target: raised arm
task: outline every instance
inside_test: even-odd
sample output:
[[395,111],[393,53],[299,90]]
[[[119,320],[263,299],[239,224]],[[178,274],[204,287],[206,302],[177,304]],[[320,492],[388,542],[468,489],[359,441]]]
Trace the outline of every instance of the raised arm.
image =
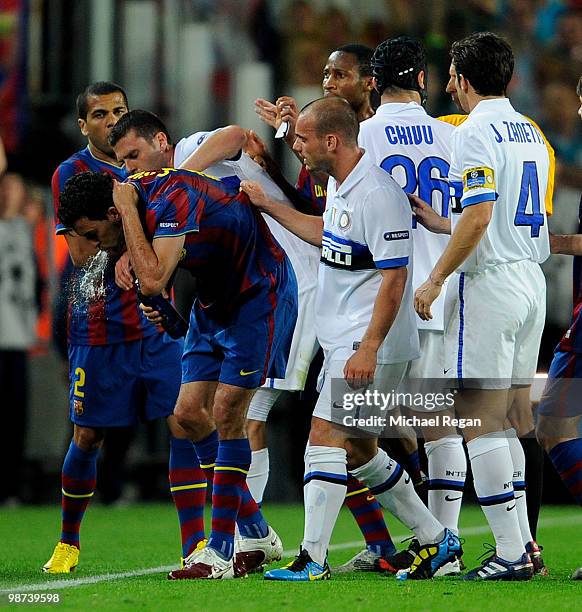
[[210,135],[180,166],[180,168],[197,171],[203,171],[214,164],[220,161],[237,157],[247,142],[247,135],[245,130],[241,127],[237,125],[230,125]]
[[133,270],[139,281],[141,293],[146,296],[160,295],[167,285],[178,263],[185,239],[184,235],[172,237],[166,237],[154,239],[153,244],[149,242],[145,234],[137,209],[138,196],[134,187],[130,184],[114,181],[113,200],[116,208],[120,215],[123,225],[125,240]]

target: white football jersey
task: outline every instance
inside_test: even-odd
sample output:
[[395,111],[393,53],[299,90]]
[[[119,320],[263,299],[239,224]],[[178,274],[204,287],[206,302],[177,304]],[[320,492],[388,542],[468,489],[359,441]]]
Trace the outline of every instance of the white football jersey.
[[[290,232],[268,215],[262,215],[274,236],[289,257],[297,278],[299,294],[316,286],[318,265],[320,253],[318,248],[305,242]],[[249,180],[258,182],[262,187],[269,198],[291,206],[289,201],[280,189],[273,181],[266,171],[242,151],[238,159],[226,160],[221,161],[207,168],[204,172],[221,179],[227,179],[234,176],[240,180]],[[209,136],[220,130],[208,132],[198,132],[179,141],[175,147],[174,158],[174,166],[180,166]]]
[[382,277],[379,269],[407,266],[408,278],[399,311],[378,353],[378,363],[400,363],[418,357],[419,347],[412,293],[412,217],[409,203],[403,192],[392,178],[374,164],[372,159],[366,152],[356,166],[339,187],[333,177],[329,178],[324,224],[316,306],[316,328],[318,339],[323,349],[329,353],[341,350],[348,356],[361,340],[369,325]]
[[485,233],[476,248],[460,267],[460,271],[471,273],[503,263],[527,260],[540,263],[546,260],[550,253],[545,201],[550,163],[546,145],[540,132],[526,117],[515,111],[507,97],[480,101],[469,115],[467,120],[454,131],[450,180],[456,192],[462,191],[460,206],[454,207],[452,217],[453,230],[463,208],[485,201],[494,201],[492,217]]
[[[382,104],[377,110],[375,115],[360,124],[359,144],[369,153],[376,164],[391,174],[406,193],[416,194],[427,203],[441,216],[448,217],[453,203],[448,180],[451,156],[451,138],[454,126],[429,116],[421,106],[415,102]],[[450,236],[433,233],[414,221],[414,266],[413,289],[425,282],[448,242]],[[431,308],[433,319],[429,321],[417,320],[420,329],[444,330],[444,290]]]

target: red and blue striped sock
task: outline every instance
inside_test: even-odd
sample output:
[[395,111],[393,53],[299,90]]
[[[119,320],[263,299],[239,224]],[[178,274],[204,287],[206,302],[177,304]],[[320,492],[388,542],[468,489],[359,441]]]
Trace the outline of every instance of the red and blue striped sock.
[[390,555],[396,553],[396,548],[390,536],[380,504],[371,493],[368,487],[352,476],[348,474],[346,498],[345,502],[356,521],[365,539],[367,549],[382,556]]
[[200,468],[197,455],[192,442],[189,440],[172,437],[170,441],[169,474],[170,491],[177,511],[181,530],[182,556],[187,557],[204,537],[204,510],[206,498],[207,481],[204,471]]
[[237,518],[237,524],[241,537],[246,538],[265,538],[268,534],[268,525],[262,514],[260,507],[253,498],[245,479],[242,488],[242,495],[241,504]]
[[[246,479],[251,461],[251,450],[247,439],[238,439],[234,440],[220,440],[215,470],[212,503],[212,531],[207,545],[214,549],[225,559],[230,559],[234,552],[234,536],[236,519],[243,501],[248,505],[250,499],[259,513],[258,507],[252,498],[246,484]],[[254,513],[249,512],[247,517]]]
[[209,436],[198,442],[194,442],[194,446],[199,462],[200,467],[206,475],[208,485],[212,490],[215,464],[218,452],[219,443],[217,430],[214,430]]
[[99,448],[92,451],[83,451],[72,440],[65,458],[62,469],[62,523],[60,541],[80,548],[79,537],[80,527],[83,516],[96,487],[97,459]]
[[578,504],[582,506],[582,438],[575,439],[560,443],[553,447],[549,453],[550,458],[561,479],[572,495]]

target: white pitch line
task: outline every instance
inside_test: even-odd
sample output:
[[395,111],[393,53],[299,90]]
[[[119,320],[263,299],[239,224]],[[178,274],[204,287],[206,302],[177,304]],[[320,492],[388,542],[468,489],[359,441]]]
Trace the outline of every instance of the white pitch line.
[[[1,589],[0,593],[5,593],[43,591],[47,592],[57,590],[92,584],[160,573],[166,573],[176,568],[176,564],[116,573],[111,573],[79,578],[48,580],[42,583],[17,585],[13,587]],[[582,512],[577,515],[561,518],[540,520],[539,526],[543,528],[557,526],[582,523]],[[489,533],[491,529],[486,525],[464,528],[460,536],[464,537]],[[362,546],[362,540],[353,541],[329,545],[329,551],[337,551]],[[297,549],[283,550],[283,557],[291,557],[296,554]],[[394,540],[399,540],[411,534],[398,534],[392,536]]]

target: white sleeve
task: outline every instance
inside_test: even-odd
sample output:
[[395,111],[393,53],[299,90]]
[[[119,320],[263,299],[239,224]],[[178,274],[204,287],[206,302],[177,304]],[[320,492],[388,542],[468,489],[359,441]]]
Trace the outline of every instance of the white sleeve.
[[362,208],[362,219],[366,243],[377,268],[384,269],[400,267],[408,265],[412,252],[412,213],[405,195],[396,191],[399,187],[395,186],[394,188],[384,187],[379,187],[375,189],[368,195]]
[[487,201],[496,201],[498,197],[496,190],[495,158],[490,139],[482,126],[462,126],[453,133],[453,150],[452,154],[454,173],[461,177],[462,187],[461,206],[465,207]]

